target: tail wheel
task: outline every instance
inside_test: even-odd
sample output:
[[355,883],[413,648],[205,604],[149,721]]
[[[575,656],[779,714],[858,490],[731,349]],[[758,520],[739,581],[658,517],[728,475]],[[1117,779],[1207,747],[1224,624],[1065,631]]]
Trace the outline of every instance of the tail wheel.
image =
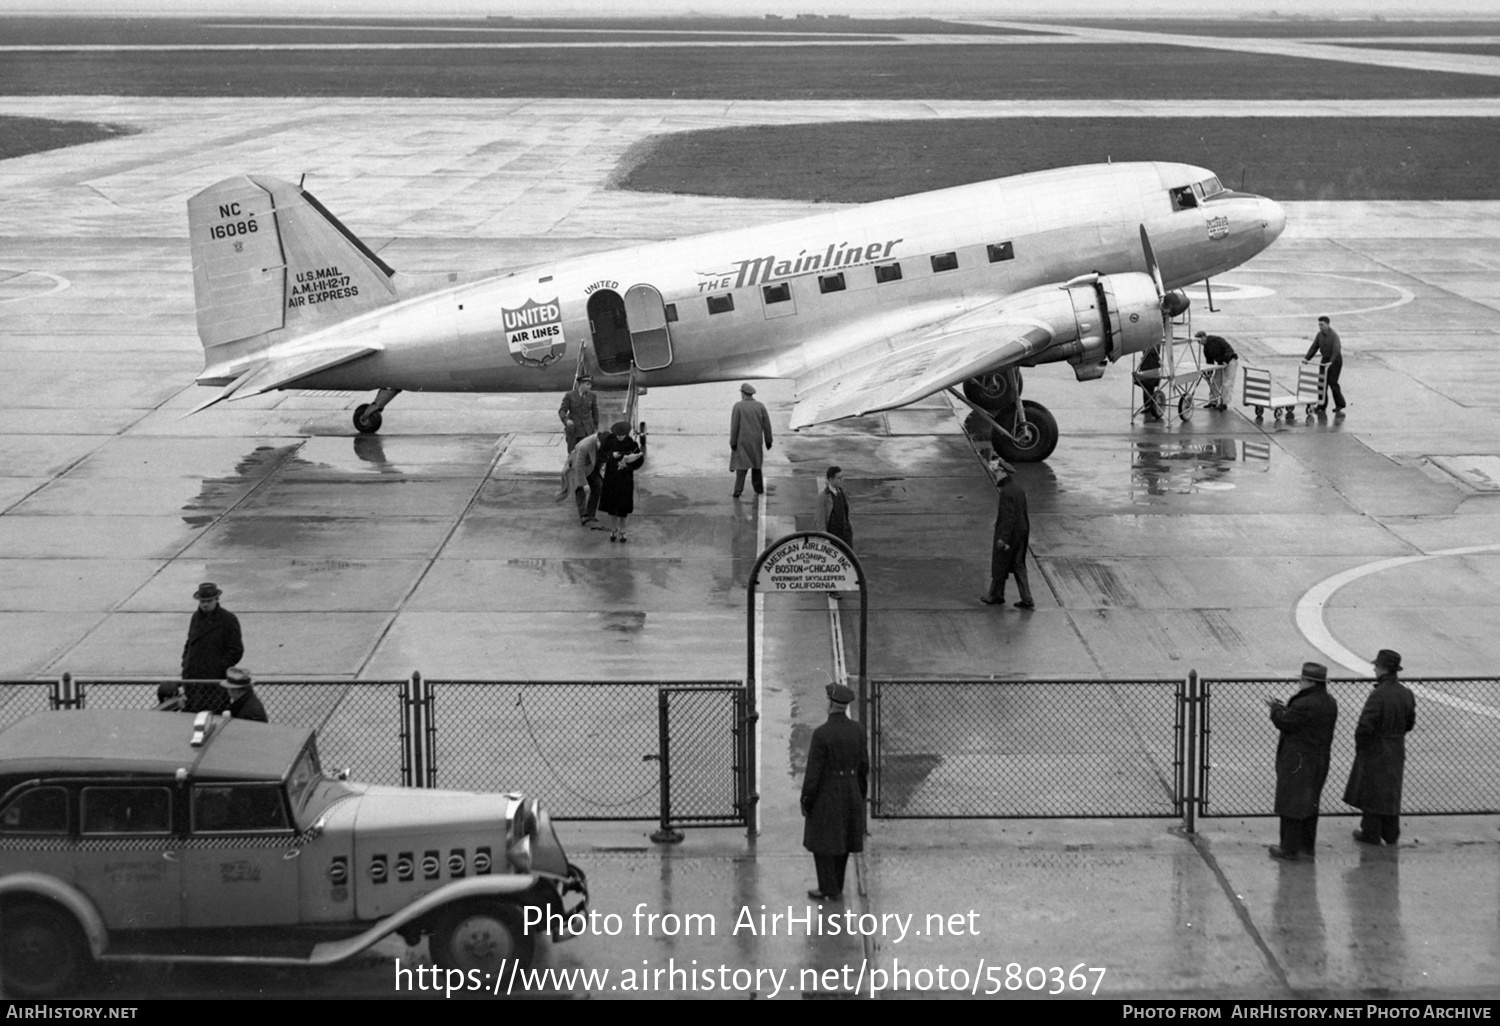
[[448,907],[437,917],[431,933],[430,952],[435,963],[441,969],[477,970],[482,974],[501,974],[516,962],[524,970],[534,962],[536,934],[525,932],[522,909],[516,904],[494,899],[459,903]]
[[[963,382],[963,393],[965,397],[988,412],[993,413],[1013,405],[1022,388],[1020,374],[1010,371],[1002,371],[974,377]],[[1013,375],[1016,385],[1013,390],[1011,383]]]
[[371,434],[379,431],[383,421],[382,413],[371,409],[372,404],[366,403],[358,405],[353,415],[353,424],[358,431],[363,434]]
[[0,965],[5,989],[12,997],[31,998],[53,997],[66,993],[92,959],[85,938],[75,918],[61,907],[49,902],[27,901],[7,903],[0,915],[3,922],[3,940],[0,944]]
[[1026,399],[1023,403],[1026,419],[1025,425],[1017,425],[1012,440],[996,433],[993,440],[995,450],[1005,459],[1011,462],[1039,462],[1048,458],[1054,451],[1059,439],[1059,431],[1054,416],[1041,404]]

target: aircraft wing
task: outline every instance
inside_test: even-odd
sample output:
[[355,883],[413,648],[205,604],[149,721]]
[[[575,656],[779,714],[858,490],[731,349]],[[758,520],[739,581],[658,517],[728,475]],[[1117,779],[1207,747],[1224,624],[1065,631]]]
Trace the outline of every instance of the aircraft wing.
[[977,375],[992,372],[1024,360],[1052,343],[1057,330],[1028,311],[1008,310],[1004,299],[943,322],[872,342],[855,353],[813,368],[797,380],[797,396],[791,419],[792,429],[904,406]]

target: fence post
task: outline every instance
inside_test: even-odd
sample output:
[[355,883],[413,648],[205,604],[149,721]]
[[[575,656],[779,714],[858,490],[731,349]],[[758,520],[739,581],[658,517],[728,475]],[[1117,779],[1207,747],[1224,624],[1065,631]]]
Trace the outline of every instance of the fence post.
[[85,689],[82,682],[74,679],[69,672],[64,672],[60,680],[53,683],[50,690],[50,706],[53,711],[85,709],[86,701]]
[[400,738],[402,746],[402,761],[401,770],[402,786],[420,788],[436,788],[435,742],[436,737],[431,686],[414,670],[409,681],[402,682],[399,693],[401,716]]
[[1183,823],[1185,831],[1190,834],[1195,833],[1197,806],[1197,748],[1199,725],[1199,681],[1195,670],[1190,670],[1187,686],[1184,759],[1185,765]]
[[669,701],[667,688],[658,688],[659,717],[659,752],[655,757],[647,755],[646,759],[655,758],[659,766],[660,828],[651,834],[651,841],[661,844],[679,844],[684,838],[683,831],[671,827],[670,770],[670,746]]

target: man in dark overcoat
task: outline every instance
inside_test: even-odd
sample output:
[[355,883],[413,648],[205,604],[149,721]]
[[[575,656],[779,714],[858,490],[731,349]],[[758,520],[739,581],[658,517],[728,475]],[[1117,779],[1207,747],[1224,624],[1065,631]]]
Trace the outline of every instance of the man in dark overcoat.
[[1015,468],[1002,459],[999,465],[1002,476],[991,553],[991,580],[988,590],[979,600],[986,605],[1003,604],[1006,578],[1014,573],[1020,598],[1015,607],[1026,610],[1035,608],[1025,565],[1029,546],[1029,518],[1026,494],[1015,477]]
[[835,901],[842,899],[848,855],[862,851],[866,825],[865,801],[868,791],[868,758],[863,728],[848,718],[847,711],[856,693],[846,686],[831,683],[825,688],[830,702],[828,720],[813,731],[801,795],[801,807],[805,820],[803,846],[814,855],[818,888],[807,893],[812,899]]
[[[193,613],[182,655],[181,676],[183,680],[193,682],[216,682],[223,679],[227,670],[239,662],[244,653],[240,623],[237,617],[219,604],[222,592],[213,582],[203,582],[194,594],[199,608]],[[190,683],[184,687],[184,709],[189,712],[208,711],[219,712],[227,703],[221,690],[216,684]]]
[[1405,735],[1413,729],[1415,720],[1415,701],[1413,693],[1397,679],[1401,664],[1399,652],[1383,649],[1377,655],[1374,665],[1377,681],[1363,708],[1355,732],[1356,754],[1343,798],[1346,803],[1362,810],[1361,826],[1353,835],[1357,841],[1369,844],[1397,844],[1400,833],[1399,817],[1405,758]]
[[756,494],[764,494],[763,463],[764,452],[772,448],[772,430],[767,408],[753,397],[756,390],[750,383],[743,383],[740,388],[741,398],[732,409],[729,444],[731,451],[730,470],[736,474],[732,498],[739,498],[742,493],[747,470],[750,474],[752,486]]
[[267,714],[262,703],[253,690],[253,681],[249,672],[237,667],[231,667],[226,673],[222,686],[229,698],[228,711],[232,718],[268,722]]
[[1337,717],[1337,704],[1327,690],[1327,667],[1320,663],[1305,662],[1301,672],[1302,688],[1285,703],[1275,697],[1267,699],[1271,721],[1280,733],[1276,756],[1276,787],[1274,811],[1280,818],[1280,844],[1268,848],[1272,857],[1295,862],[1302,852],[1311,857],[1314,853],[1321,795],[1329,769],[1331,749]]

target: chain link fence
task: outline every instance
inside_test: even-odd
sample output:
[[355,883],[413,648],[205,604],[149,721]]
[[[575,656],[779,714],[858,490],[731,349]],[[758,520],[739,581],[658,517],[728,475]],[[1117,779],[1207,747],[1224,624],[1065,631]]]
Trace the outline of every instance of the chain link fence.
[[[420,727],[428,750],[423,767],[403,766],[407,721],[403,717],[403,681],[266,681],[254,685],[271,721],[316,729],[322,762],[327,769],[349,768],[355,781],[399,786],[411,778],[447,789],[498,792],[516,791],[542,798],[552,818],[562,820],[658,820],[675,825],[743,823],[749,812],[744,776],[744,686],[737,682],[516,682],[437,680],[426,682],[431,694],[430,719]],[[159,680],[78,680],[86,709],[155,708]],[[0,729],[51,706],[52,682],[0,681]],[[670,749],[669,802],[664,803],[661,759]],[[213,688],[202,704],[224,692],[215,682],[200,682]]]
[[884,818],[926,818],[1172,817],[1179,814],[1182,730],[1180,680],[1091,681],[871,680],[872,760],[872,814]]
[[[1497,787],[1496,753],[1500,751],[1500,680],[1493,678],[1422,678],[1402,681],[1416,696],[1416,724],[1407,736],[1401,812],[1405,815],[1493,814],[1500,811],[1500,791]],[[1265,698],[1289,699],[1300,687],[1299,682],[1282,679],[1203,679],[1206,698],[1204,742],[1201,749],[1200,816],[1274,816],[1276,728],[1271,724]],[[1343,803],[1342,797],[1355,754],[1354,733],[1361,711],[1374,683],[1368,679],[1330,679],[1327,690],[1339,705],[1328,779],[1320,802],[1322,815],[1358,815],[1358,811]]]

